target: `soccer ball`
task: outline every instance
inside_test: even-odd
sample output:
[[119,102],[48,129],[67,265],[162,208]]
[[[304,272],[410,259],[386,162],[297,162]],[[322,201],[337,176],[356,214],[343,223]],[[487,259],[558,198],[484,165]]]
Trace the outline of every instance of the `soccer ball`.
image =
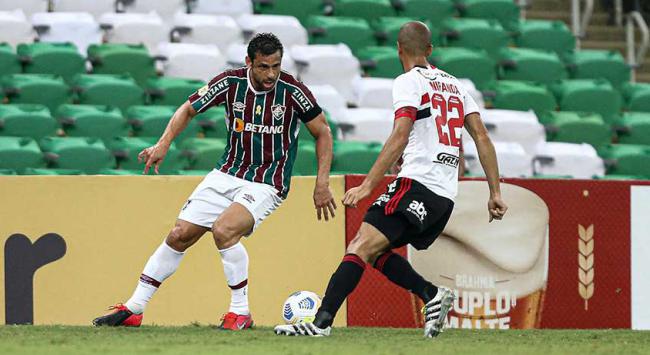
[[286,324],[294,324],[304,322],[312,322],[320,305],[321,301],[320,297],[315,293],[308,291],[299,291],[290,295],[284,303],[282,317]]

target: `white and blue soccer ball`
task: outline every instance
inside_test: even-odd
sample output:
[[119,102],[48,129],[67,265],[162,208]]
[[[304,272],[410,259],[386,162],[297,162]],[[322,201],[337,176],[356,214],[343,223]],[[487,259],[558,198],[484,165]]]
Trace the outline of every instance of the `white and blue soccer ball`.
[[317,311],[320,305],[321,301],[320,297],[313,292],[307,291],[299,291],[290,295],[284,303],[283,308],[282,317],[286,324],[294,324],[304,322],[313,322]]

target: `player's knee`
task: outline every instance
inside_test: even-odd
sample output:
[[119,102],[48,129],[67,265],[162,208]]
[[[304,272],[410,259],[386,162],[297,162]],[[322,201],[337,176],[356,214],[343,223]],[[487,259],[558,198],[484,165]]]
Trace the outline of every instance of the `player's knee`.
[[360,257],[364,262],[368,263],[372,263],[378,256],[381,252],[374,243],[368,238],[360,234],[356,234],[358,235],[352,240],[347,249],[346,253],[350,254],[354,254]]
[[218,223],[218,222],[214,224],[213,229],[212,228],[214,239],[216,244],[219,249],[224,249],[229,247],[237,243],[242,233],[238,230],[232,226],[231,226],[226,223]]
[[196,236],[192,235],[189,230],[181,225],[177,224],[173,228],[168,235],[166,239],[166,243],[173,249],[178,251],[183,252],[193,244],[196,240]]

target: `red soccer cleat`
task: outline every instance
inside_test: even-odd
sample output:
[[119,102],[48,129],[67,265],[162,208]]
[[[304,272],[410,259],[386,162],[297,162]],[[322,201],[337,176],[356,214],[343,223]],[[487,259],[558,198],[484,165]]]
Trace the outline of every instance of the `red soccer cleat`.
[[232,330],[236,331],[241,330],[248,329],[252,328],[254,324],[252,318],[251,314],[245,315],[239,315],[232,312],[228,312],[221,318],[222,322],[219,328],[225,330]]
[[127,307],[120,303],[117,304],[108,308],[113,311],[106,315],[97,318],[93,320],[93,325],[98,326],[117,326],[138,327],[142,324],[143,314],[135,314],[130,311]]

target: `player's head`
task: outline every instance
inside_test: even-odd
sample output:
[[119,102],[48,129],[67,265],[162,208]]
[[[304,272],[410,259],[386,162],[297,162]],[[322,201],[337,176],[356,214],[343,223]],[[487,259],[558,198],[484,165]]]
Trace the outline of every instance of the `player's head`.
[[279,39],[273,33],[257,33],[251,40],[248,45],[247,51],[246,64],[251,70],[251,77],[252,83],[256,90],[260,90],[265,91],[273,88],[279,76],[281,69],[281,63],[283,52],[283,47]]
[[425,24],[419,21],[412,21],[404,24],[400,29],[398,36],[398,51],[400,59],[403,64],[406,59],[411,59],[421,57],[429,57],[432,51],[431,36],[431,32]]

